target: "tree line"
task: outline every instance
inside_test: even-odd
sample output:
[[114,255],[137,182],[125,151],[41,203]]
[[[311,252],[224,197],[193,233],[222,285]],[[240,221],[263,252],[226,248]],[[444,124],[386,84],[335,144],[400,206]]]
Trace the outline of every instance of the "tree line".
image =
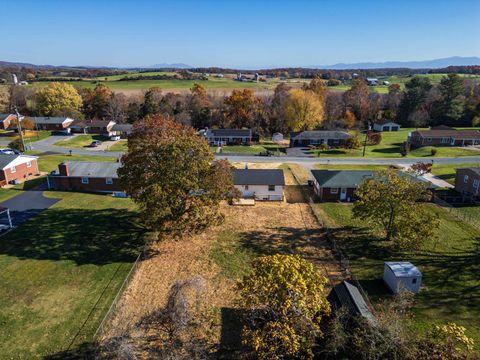
[[251,89],[235,90],[225,96],[209,94],[202,85],[195,83],[188,93],[165,92],[158,87],[153,87],[140,94],[128,96],[122,93],[116,93],[100,82],[93,88],[77,88],[69,84],[54,82],[43,88],[14,87],[10,95],[9,104],[17,106],[22,114],[34,116],[69,116],[79,119],[107,119],[122,123],[133,123],[150,115],[162,115],[196,128],[214,127],[227,128],[250,128],[260,134],[318,129],[367,128],[374,122],[381,119],[391,120],[407,127],[419,127],[442,124],[454,126],[478,126],[480,122],[480,84],[456,74],[448,74],[436,85],[427,77],[414,76],[406,83],[404,89],[398,84],[391,84],[386,95],[372,91],[363,78],[353,79],[351,88],[344,92],[330,91],[325,81],[317,77],[300,87],[292,87],[283,83],[278,85],[270,95],[260,95]]

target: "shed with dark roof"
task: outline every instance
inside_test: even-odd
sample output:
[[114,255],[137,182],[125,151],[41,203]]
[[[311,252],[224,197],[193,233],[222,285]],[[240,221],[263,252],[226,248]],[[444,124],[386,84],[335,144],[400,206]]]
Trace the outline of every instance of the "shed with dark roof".
[[350,316],[361,316],[373,323],[377,322],[376,318],[368,306],[358,288],[354,285],[347,281],[343,281],[335,286],[334,286],[327,298],[331,305],[334,311],[344,307]]

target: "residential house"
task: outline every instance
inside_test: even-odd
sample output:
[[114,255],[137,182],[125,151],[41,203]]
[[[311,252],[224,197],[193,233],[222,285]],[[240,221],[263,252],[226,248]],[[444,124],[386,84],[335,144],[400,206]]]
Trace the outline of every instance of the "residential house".
[[[373,177],[375,172],[367,170],[312,170],[314,191],[322,202],[332,202],[336,201],[351,202],[355,200],[355,192],[357,189],[365,179]],[[425,184],[426,186],[432,193],[437,187],[429,181],[423,178],[404,172],[398,171],[399,175],[408,177],[414,181],[419,181]]]
[[373,128],[376,131],[380,132],[384,132],[399,131],[401,126],[398,124],[392,121],[388,120],[379,120],[374,123]]
[[97,134],[101,135],[110,136],[115,134],[113,131],[113,127],[116,123],[112,121],[106,120],[89,120],[85,121],[74,121],[70,127],[72,132],[88,134]]
[[117,171],[122,165],[118,162],[98,162],[76,161],[66,161],[58,165],[58,171],[51,173],[47,179],[49,189],[65,191],[80,191],[106,193],[113,193],[122,192],[117,173]]
[[206,129],[203,133],[207,140],[209,144],[214,146],[223,145],[250,145],[252,141],[252,133],[251,129]]
[[0,154],[0,186],[3,186],[12,183],[20,182],[26,180],[30,177],[39,174],[38,163],[38,157],[34,156],[20,155],[14,155]]
[[252,198],[259,200],[283,201],[284,197],[284,190],[285,182],[283,170],[279,169],[235,169],[233,172],[233,179],[234,185],[241,193],[243,198]]
[[408,140],[412,147],[433,146],[457,146],[480,145],[480,131],[474,130],[458,130],[450,128],[433,128],[429,130],[417,130],[409,134]]
[[16,120],[16,115],[12,114],[0,114],[0,129],[6,130],[7,129],[8,129],[12,121]]
[[70,126],[74,121],[74,119],[67,117],[31,117],[30,119],[34,122],[36,130],[45,130],[69,133],[71,133]]
[[414,293],[419,293],[422,279],[422,273],[410,262],[401,261],[399,262],[384,262],[384,271],[383,280],[393,293],[397,293],[407,291]]
[[133,129],[133,125],[131,124],[115,124],[111,129],[115,136],[116,135],[120,136],[124,138],[128,137],[132,131]]
[[335,311],[342,308],[346,310],[351,317],[361,316],[374,325],[377,321],[375,317],[369,308],[358,288],[348,281],[342,281],[342,282],[334,286],[327,298],[330,303],[333,310]]
[[456,169],[455,190],[463,195],[471,198],[472,199],[480,199],[480,167],[472,167],[470,168],[462,168]]
[[312,145],[318,145],[325,144],[329,146],[341,146],[345,144],[346,140],[352,137],[350,134],[344,131],[332,130],[334,131],[326,130],[315,130],[313,131],[306,131],[294,133],[290,133],[290,147],[298,147]]

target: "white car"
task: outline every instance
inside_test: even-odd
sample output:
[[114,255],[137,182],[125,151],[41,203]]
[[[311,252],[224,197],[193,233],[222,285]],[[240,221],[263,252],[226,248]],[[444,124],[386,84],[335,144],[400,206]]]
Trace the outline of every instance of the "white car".
[[14,150],[6,148],[2,149],[0,149],[0,154],[15,155],[15,154]]
[[109,138],[111,139],[109,140],[116,141],[120,140],[120,136],[118,135],[113,135]]

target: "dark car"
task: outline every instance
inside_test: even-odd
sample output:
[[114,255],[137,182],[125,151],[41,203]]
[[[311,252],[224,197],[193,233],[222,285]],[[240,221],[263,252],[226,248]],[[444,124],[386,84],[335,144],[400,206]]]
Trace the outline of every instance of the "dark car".
[[261,152],[257,155],[260,156],[264,156],[269,157],[273,156],[273,153],[267,150],[268,151]]
[[91,147],[96,147],[102,144],[102,142],[98,140],[94,140],[96,141],[92,141],[92,143],[88,146]]

